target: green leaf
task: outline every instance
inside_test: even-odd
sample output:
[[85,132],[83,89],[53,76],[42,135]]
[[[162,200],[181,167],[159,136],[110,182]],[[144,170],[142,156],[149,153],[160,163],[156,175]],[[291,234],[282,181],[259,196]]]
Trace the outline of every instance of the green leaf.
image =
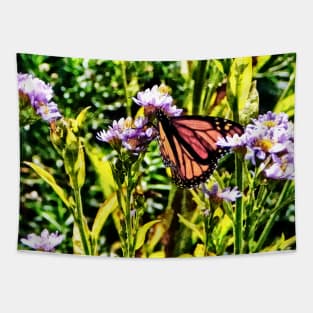
[[147,223],[140,227],[137,233],[136,239],[135,250],[137,250],[142,247],[142,246],[144,243],[145,237],[148,230],[154,225],[159,222],[161,221],[159,220],[154,220]]
[[212,236],[216,246],[217,254],[220,255],[224,253],[227,246],[228,237],[227,235],[229,232],[233,227],[233,223],[226,213],[224,216],[220,218],[218,223],[214,229],[212,233]]
[[85,163],[84,150],[80,139],[79,141],[79,145],[77,159],[74,166],[74,171],[76,175],[78,188],[80,188],[84,185],[85,179]]
[[118,209],[112,212],[112,216],[114,224],[116,229],[119,234],[122,232],[122,226],[121,221],[123,220],[124,216],[122,211],[119,207]]
[[40,215],[45,219],[58,230],[60,231],[62,230],[62,226],[56,221],[55,217],[51,212],[47,213],[49,212],[41,212],[41,214]]
[[256,118],[259,112],[259,96],[258,91],[256,85],[256,80],[254,80],[251,84],[251,85],[248,97],[244,105],[243,109],[239,112],[240,122],[242,125],[246,125],[251,122],[251,118]]
[[63,153],[64,164],[65,170],[68,175],[70,180],[70,184],[73,189],[82,187],[85,181],[85,161],[83,145],[83,140],[81,137],[77,137],[72,130],[68,128],[66,138],[66,144]]
[[234,111],[234,105],[237,105],[238,110],[241,111],[243,108],[248,98],[249,93],[252,80],[252,57],[243,57],[241,58],[235,58],[232,62],[229,75],[227,89],[227,97]]
[[266,252],[271,251],[285,250],[296,243],[296,238],[297,237],[293,236],[288,239],[285,239],[285,237],[284,233],[282,233],[280,238],[276,239],[276,241],[270,245],[261,250]]
[[183,217],[182,215],[178,214],[179,220],[182,223],[188,228],[194,232],[197,236],[203,243],[205,242],[204,238],[204,234],[202,233],[201,232],[196,225],[192,223]]
[[102,229],[108,217],[118,206],[117,196],[114,192],[100,207],[98,211],[94,220],[91,232],[91,236],[92,236],[94,240],[97,240]]
[[285,240],[281,243],[279,248],[282,250],[285,250],[291,246],[295,244],[296,244],[296,236],[294,236],[290,237],[291,238]]
[[202,97],[203,89],[205,82],[205,78],[208,62],[207,60],[201,60],[197,62],[197,66],[194,73],[194,82],[193,97],[192,102],[193,100],[193,114],[199,114],[200,112]]
[[275,105],[274,110],[275,113],[279,113],[284,112],[290,117],[294,116],[295,100],[295,95],[294,93],[290,95],[281,100]]
[[30,167],[46,182],[50,185],[63,202],[69,209],[70,205],[66,193],[56,182],[54,178],[51,174],[41,167],[31,162],[25,162],[27,161],[23,162]]
[[79,143],[78,139],[74,134],[71,129],[67,129],[66,140],[66,144],[64,149],[63,150],[63,155],[64,165],[65,171],[69,177],[71,187],[73,188],[77,187],[75,185],[76,178],[75,169],[75,164],[77,160]]
[[253,73],[254,75],[259,72],[262,67],[270,60],[271,56],[272,55],[266,55],[262,56],[257,56],[256,58],[257,62],[253,69]]
[[165,258],[165,252],[163,251],[158,251],[151,253],[149,256],[149,258]]
[[[79,228],[77,224],[78,223],[74,223],[73,228],[73,234],[72,238],[73,246],[73,250],[74,254],[85,255],[85,254],[82,241],[81,238]],[[85,229],[85,233],[89,235],[89,232],[87,223],[85,217],[83,221],[83,226]]]
[[82,128],[84,121],[85,123],[87,112],[91,107],[92,106],[87,106],[89,107],[84,108],[78,115],[76,118],[77,127],[80,128]]
[[151,254],[157,244],[162,238],[167,229],[167,226],[163,223],[158,223],[154,228],[153,234],[152,235],[149,239],[149,241],[147,244],[147,251]]
[[223,65],[219,60],[214,59],[210,61],[218,70],[221,74],[224,74],[224,70]]
[[85,150],[97,174],[99,184],[100,184],[103,194],[105,198],[108,198],[117,187],[113,176],[111,166],[109,161],[105,159],[104,155],[103,154],[99,148],[93,147],[92,147],[86,143],[85,144]]
[[193,254],[194,254],[195,257],[204,257],[205,255],[205,248],[203,244],[197,244]]

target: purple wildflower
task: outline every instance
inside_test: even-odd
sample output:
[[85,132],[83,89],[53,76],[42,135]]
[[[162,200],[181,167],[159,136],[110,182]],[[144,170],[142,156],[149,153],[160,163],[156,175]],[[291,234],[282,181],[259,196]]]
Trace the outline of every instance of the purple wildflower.
[[217,145],[224,147],[235,149],[234,150],[240,147],[241,147],[245,146],[246,142],[245,143],[245,138],[242,134],[242,136],[237,135],[239,134],[235,134],[232,136],[227,136],[225,139],[224,137],[220,137],[217,142]]
[[58,232],[53,233],[49,234],[48,230],[44,229],[41,233],[40,237],[34,233],[27,235],[27,239],[23,238],[21,240],[22,243],[27,246],[36,250],[51,252],[55,251],[55,247],[60,244],[63,240],[64,239],[64,235],[58,235]]
[[266,177],[274,179],[293,179],[294,175],[293,171],[294,167],[293,153],[294,147],[294,132],[293,123],[288,120],[288,115],[284,113],[277,114],[269,111],[265,114],[259,116],[258,119],[253,119],[251,124],[248,124],[243,135],[239,137],[228,138],[219,140],[218,145],[235,149],[241,147],[245,147],[246,149],[245,159],[251,161],[252,165],[256,165],[257,161],[261,161],[261,165],[264,166],[263,171]]
[[203,185],[202,189],[205,196],[215,202],[221,202],[222,200],[230,202],[235,202],[237,198],[241,197],[241,193],[238,190],[237,186],[236,186],[232,189],[228,187],[220,191],[216,182],[211,188],[210,190],[205,187],[205,185]]
[[49,102],[48,104],[39,106],[39,107],[36,112],[37,114],[41,116],[43,120],[50,122],[54,121],[61,117],[61,115],[57,107],[57,104],[54,102]]
[[149,88],[144,91],[138,92],[137,98],[133,98],[134,102],[140,106],[144,106],[145,115],[148,116],[153,115],[158,110],[162,110],[166,115],[171,116],[179,116],[184,111],[181,109],[177,109],[175,105],[173,105],[173,98],[167,93],[165,85],[160,87],[156,85],[149,89]]
[[114,121],[107,131],[103,130],[97,133],[96,138],[100,141],[109,143],[114,148],[118,149],[122,147],[131,152],[136,153],[144,151],[147,146],[156,136],[156,130],[153,128],[147,126],[148,119],[141,117],[139,117],[134,120],[130,117],[126,118],[127,119],[122,118],[118,121]]
[[53,96],[53,92],[52,87],[48,84],[46,84],[41,80],[29,74],[25,74],[19,73],[17,77],[18,81],[18,89],[19,93],[20,101],[30,103],[33,108],[37,114],[43,118],[43,120],[50,122],[54,121],[59,118],[62,117],[57,107],[57,104],[51,101]]

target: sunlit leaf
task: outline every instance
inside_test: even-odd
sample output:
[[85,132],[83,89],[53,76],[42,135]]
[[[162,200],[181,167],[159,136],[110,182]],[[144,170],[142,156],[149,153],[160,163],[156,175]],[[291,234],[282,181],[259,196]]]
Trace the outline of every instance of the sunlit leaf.
[[112,212],[118,207],[118,203],[116,193],[113,193],[100,207],[95,217],[91,232],[91,236],[96,240],[97,240],[102,229],[107,219]]
[[97,174],[98,180],[101,187],[101,189],[105,198],[108,198],[116,188],[116,184],[113,176],[111,167],[109,161],[105,159],[103,154],[99,148],[93,147],[86,143],[85,148],[87,155],[91,162]]
[[80,188],[84,185],[85,181],[85,159],[84,150],[80,139],[79,141],[79,145],[77,159],[74,166],[75,166],[74,170],[77,176],[77,182],[78,188]]
[[138,232],[137,233],[136,239],[135,250],[137,250],[141,248],[144,243],[145,237],[148,230],[155,224],[160,222],[160,220],[154,220],[149,222],[148,222],[139,228]]
[[153,233],[147,243],[147,249],[149,252],[153,251],[158,242],[161,240],[167,228],[166,227],[163,223],[159,223],[153,226]]
[[271,56],[272,55],[265,55],[263,56],[257,56],[256,59],[257,61],[254,67],[253,68],[253,73],[254,75],[259,72],[262,67],[270,60]]
[[273,111],[276,113],[280,113],[282,112],[286,113],[289,117],[293,117],[294,116],[295,100],[295,94],[292,94],[279,101],[275,106]]
[[203,242],[205,241],[204,238],[204,234],[199,230],[197,226],[186,219],[181,215],[179,214],[178,213],[179,221],[182,223],[188,228],[193,231],[198,238]]
[[210,60],[211,64],[215,64],[214,65],[222,75],[224,73],[224,69],[222,64],[219,60],[213,59],[214,60]]
[[224,253],[225,249],[228,245],[228,241],[229,237],[228,235],[229,231],[233,228],[233,223],[226,213],[224,216],[219,219],[218,223],[214,229],[212,233],[212,236],[216,246],[216,252],[219,256],[220,255]]
[[56,182],[54,178],[51,174],[41,167],[31,162],[29,162],[25,161],[24,163],[29,166],[46,182],[50,185],[63,202],[69,209],[70,205],[65,190],[60,187]]
[[281,250],[285,250],[292,246],[296,244],[296,236],[294,236],[290,237],[291,238],[285,240],[282,242],[281,243],[279,247]]
[[203,257],[205,254],[205,248],[203,244],[197,244],[195,249],[194,252],[194,256],[197,257]]
[[252,57],[243,57],[241,58],[235,58],[232,63],[228,80],[227,91],[227,97],[229,100],[231,105],[233,106],[235,101],[237,102],[238,110],[241,111],[246,103],[250,90],[252,79]]
[[75,164],[77,160],[78,154],[79,142],[78,138],[73,132],[70,128],[67,129],[66,140],[66,144],[64,150],[63,148],[63,153],[64,167],[66,172],[69,177],[70,184],[72,188],[76,188],[75,184],[77,179],[75,171]]
[[149,256],[149,258],[165,258],[165,252],[163,251],[158,251],[151,253]]
[[73,228],[73,234],[72,238],[73,246],[73,253],[75,254],[84,255],[84,251],[80,236],[79,229],[76,223],[74,223]]
[[257,118],[257,116],[259,112],[259,96],[256,84],[256,83],[255,79],[251,84],[249,94],[247,99],[242,110],[241,110],[239,114],[240,120],[239,120],[242,125],[246,125],[251,122],[252,117],[253,118]]
[[280,238],[279,238],[272,244],[262,249],[263,252],[274,251],[281,250],[285,250],[292,246],[296,243],[296,238],[297,237],[293,236],[286,240],[285,237],[284,233],[282,233]]
[[122,249],[121,248],[121,242],[119,241],[114,242],[111,246],[110,253],[114,255],[115,254],[117,255],[118,254],[118,250]]
[[118,210],[113,210],[112,215],[113,221],[117,232],[120,233],[121,233],[122,228],[121,221],[123,217],[123,214],[120,208],[116,209]]
[[[73,252],[74,254],[85,255],[84,249],[83,246],[78,225],[75,223],[74,222],[73,229],[73,234],[72,238],[73,244]],[[87,223],[85,218],[84,217],[83,224],[84,230],[86,235],[89,236],[89,232]]]
[[180,255],[177,257],[182,258],[189,258],[194,256],[188,253],[184,253]]
[[78,128],[82,128],[84,122],[85,122],[87,114],[87,112],[91,107],[92,106],[88,106],[81,111],[80,112],[76,118],[76,120]]

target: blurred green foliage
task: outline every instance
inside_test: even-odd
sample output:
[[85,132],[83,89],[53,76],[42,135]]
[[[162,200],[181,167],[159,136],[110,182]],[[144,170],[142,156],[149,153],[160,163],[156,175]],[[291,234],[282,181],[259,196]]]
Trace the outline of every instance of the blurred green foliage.
[[[102,202],[108,198],[109,192],[104,187],[106,178],[101,176],[101,171],[96,169],[106,166],[104,157],[111,153],[109,146],[98,142],[95,137],[96,132],[107,127],[114,120],[136,114],[138,107],[132,100],[138,92],[162,83],[167,85],[177,106],[185,109],[186,113],[222,115],[219,104],[224,101],[226,90],[225,78],[231,69],[231,59],[192,61],[116,61],[61,57],[26,54],[17,54],[17,71],[23,73],[29,73],[52,85],[54,92],[53,100],[57,103],[60,111],[64,117],[72,118],[77,116],[79,112],[88,106],[87,118],[82,131],[85,135],[86,167],[86,180],[82,190],[82,196],[85,214],[89,223],[94,219]],[[24,237],[29,233],[34,232],[38,234],[45,228],[65,234],[67,239],[59,247],[61,251],[69,253],[73,251],[72,237],[73,218],[62,202],[49,186],[22,162],[29,161],[42,166],[48,170],[65,190],[71,190],[64,179],[64,163],[51,144],[48,124],[40,120],[32,124],[20,128],[20,147],[21,165],[19,238]],[[294,116],[295,54],[288,54],[256,57],[252,57],[252,79],[259,103],[259,113],[264,113],[270,110],[279,112],[284,110],[292,120]],[[176,200],[170,201],[172,189],[170,181],[163,166],[157,143],[153,142],[144,158],[142,176],[142,193],[146,206],[143,218],[144,223],[157,219],[160,214],[171,214],[166,209],[172,202],[172,207],[179,215],[181,224],[188,223],[187,216],[191,217],[194,204],[190,204],[188,211],[181,212],[181,201],[191,201],[191,195],[184,190],[179,191],[174,196]],[[109,215],[100,235],[101,253],[108,253],[113,250],[112,246],[118,239],[114,215]],[[294,234],[294,208],[289,207],[278,218],[278,222],[273,230],[273,237],[280,237],[282,228],[287,238]],[[186,253],[191,255],[199,242],[196,235],[192,235],[186,226],[184,232],[189,232],[190,241],[171,248],[174,256]],[[156,239],[159,226],[154,229],[154,233],[146,248],[147,254],[152,253],[156,245],[160,245]],[[203,93],[206,83],[209,87]],[[179,223],[177,214],[175,223]],[[229,221],[225,220],[226,229]],[[198,89],[194,86],[203,86]],[[221,246],[227,243],[221,242]]]

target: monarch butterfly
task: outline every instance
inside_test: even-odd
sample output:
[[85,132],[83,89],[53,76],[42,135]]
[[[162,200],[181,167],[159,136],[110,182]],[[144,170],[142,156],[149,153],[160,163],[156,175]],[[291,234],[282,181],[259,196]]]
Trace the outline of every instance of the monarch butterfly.
[[165,167],[170,167],[173,181],[180,187],[185,188],[192,188],[197,187],[200,183],[205,182],[216,168],[218,160],[230,150],[228,148],[220,147],[216,144],[218,139],[236,134],[241,135],[243,132],[243,127],[239,124],[232,121],[217,117],[208,116],[204,117],[200,116],[176,116],[168,117],[161,110],[157,110],[157,114],[160,150]]

